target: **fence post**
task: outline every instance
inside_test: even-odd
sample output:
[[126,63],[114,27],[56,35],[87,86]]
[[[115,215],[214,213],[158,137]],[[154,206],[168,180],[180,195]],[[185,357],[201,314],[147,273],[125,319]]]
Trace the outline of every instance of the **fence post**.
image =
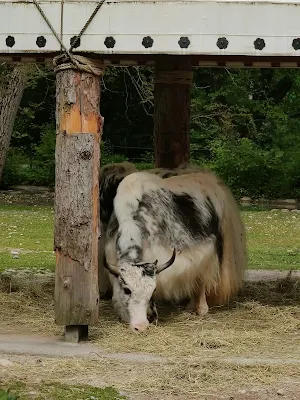
[[88,338],[88,326],[96,323],[98,319],[99,296],[98,283],[98,240],[100,235],[99,218],[99,179],[100,157],[100,144],[102,129],[102,119],[100,113],[100,78],[92,73],[78,71],[71,69],[66,69],[57,72],[56,81],[56,116],[57,122],[56,155],[55,212],[55,230],[54,237],[56,256],[55,300],[55,319],[56,323],[65,327],[65,340],[77,342]]

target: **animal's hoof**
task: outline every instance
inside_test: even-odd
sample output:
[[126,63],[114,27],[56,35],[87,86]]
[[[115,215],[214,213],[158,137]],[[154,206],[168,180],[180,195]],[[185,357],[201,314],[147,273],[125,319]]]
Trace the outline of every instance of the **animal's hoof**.
[[197,309],[196,310],[196,314],[199,316],[204,316],[208,313],[209,309],[207,305],[206,306],[202,306]]

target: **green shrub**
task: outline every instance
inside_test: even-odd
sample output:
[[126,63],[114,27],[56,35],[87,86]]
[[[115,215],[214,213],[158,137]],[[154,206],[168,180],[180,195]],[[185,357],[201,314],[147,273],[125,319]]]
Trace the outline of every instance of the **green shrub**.
[[16,185],[27,183],[28,178],[28,174],[31,168],[30,164],[30,160],[29,158],[22,149],[15,148],[11,147],[7,153],[1,181],[1,188],[7,188],[11,186]]
[[32,171],[32,175],[31,180],[33,184],[40,185],[54,186],[55,180],[55,151],[56,135],[55,128],[54,124],[47,124],[41,127],[41,140],[39,144],[35,146],[35,154],[33,162]]
[[243,138],[233,141],[227,140],[223,141],[217,140],[212,145],[213,160],[211,166],[214,171],[229,185],[237,197],[244,196],[272,198],[293,197],[299,197],[300,178],[299,174],[300,160],[290,157],[288,153],[278,149],[263,150],[249,139]]
[[107,164],[114,163],[118,163],[126,161],[128,161],[128,159],[124,156],[120,154],[115,154],[113,153],[113,149],[109,141],[101,141],[101,148],[100,146],[101,154],[100,161],[101,167]]
[[[228,184],[237,198],[244,196],[272,198],[300,198],[300,153],[289,147],[282,149],[274,147],[264,149],[249,138],[230,138],[226,137],[221,139],[213,139],[210,147],[203,152],[199,143],[191,143],[191,158],[190,162],[202,165],[212,169]],[[33,154],[30,158],[23,148],[11,147],[8,153],[2,177],[1,187],[6,188],[10,186],[21,184],[42,185],[53,187],[55,182],[55,143],[56,137],[54,124],[46,124],[41,127],[41,140],[33,149]],[[101,166],[111,163],[129,161],[123,154],[113,154],[113,148],[108,140],[101,143]],[[144,153],[141,163],[135,163],[138,170],[146,170],[154,167],[153,152]]]
[[11,147],[8,152],[3,172],[1,183],[1,187],[5,188],[20,184],[25,184],[53,186],[55,177],[55,127],[51,124],[47,124],[41,127],[41,142],[35,146],[34,145],[32,158],[29,157],[22,148]]
[[135,163],[136,168],[140,171],[151,169],[156,167],[154,165],[153,163],[142,162],[140,163]]

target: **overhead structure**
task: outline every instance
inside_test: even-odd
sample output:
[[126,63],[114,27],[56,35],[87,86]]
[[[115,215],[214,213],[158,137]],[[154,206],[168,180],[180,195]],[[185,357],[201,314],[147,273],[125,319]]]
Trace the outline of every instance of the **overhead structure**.
[[296,68],[300,66],[300,0],[172,0],[87,0],[0,0],[0,62],[40,62],[53,61],[57,75],[57,109],[55,232],[56,268],[55,295],[55,317],[58,324],[65,326],[66,340],[78,341],[87,336],[88,326],[97,322],[99,301],[98,284],[99,192],[99,153],[103,119],[100,114],[100,79],[108,65],[120,66],[143,65],[155,67],[154,88],[154,138],[156,167],[174,167],[189,162],[189,138],[190,96],[193,77],[192,69],[199,67]]
[[[157,55],[189,55],[193,66],[268,67],[298,67],[300,52],[300,31],[299,27],[300,1],[272,0],[172,0],[116,0],[105,2],[94,17],[76,45],[74,51],[88,53],[92,56],[99,56],[105,63],[118,65],[145,64],[154,64]],[[21,60],[51,58],[62,50],[60,44],[32,0],[23,1],[15,0],[10,1],[0,0],[0,59]],[[67,48],[71,45],[93,12],[99,2],[95,0],[47,0],[39,0],[38,4]]]

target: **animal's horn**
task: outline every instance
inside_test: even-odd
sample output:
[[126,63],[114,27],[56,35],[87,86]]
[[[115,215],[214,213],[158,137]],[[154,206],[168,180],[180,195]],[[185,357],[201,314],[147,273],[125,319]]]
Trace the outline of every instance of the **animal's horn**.
[[176,251],[174,248],[172,256],[169,261],[165,262],[167,263],[162,264],[157,267],[157,273],[160,273],[161,272],[173,264],[176,256]]
[[119,276],[119,271],[118,267],[112,264],[107,263],[106,257],[104,260],[104,267],[112,274],[117,277]]

